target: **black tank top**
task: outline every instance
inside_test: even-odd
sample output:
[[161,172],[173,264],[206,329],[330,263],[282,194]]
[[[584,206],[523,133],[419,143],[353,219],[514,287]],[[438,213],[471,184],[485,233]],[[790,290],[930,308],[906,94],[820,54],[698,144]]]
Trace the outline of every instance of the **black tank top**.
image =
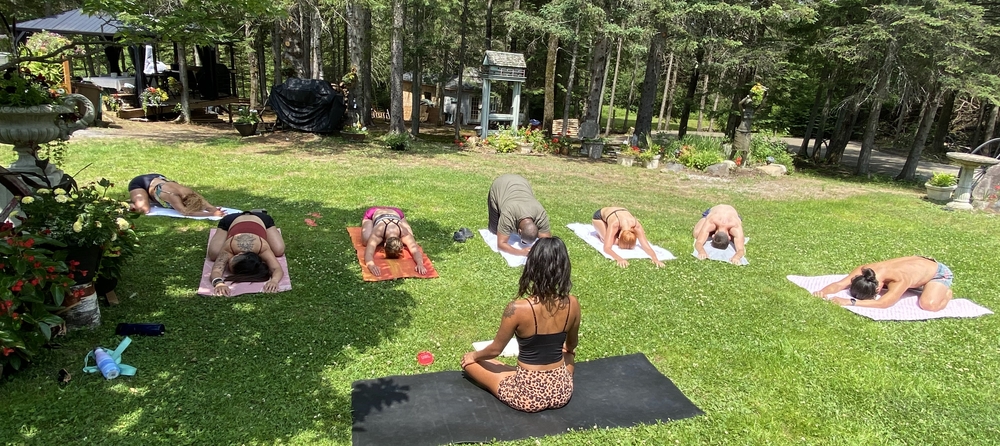
[[514,334],[518,341],[519,348],[518,359],[521,363],[532,365],[546,365],[556,363],[563,359],[562,348],[566,338],[566,329],[568,326],[569,315],[571,311],[571,304],[567,311],[567,315],[563,330],[561,332],[549,334],[537,334],[537,318],[530,300],[526,299],[530,306],[535,324],[535,334],[526,338],[522,338]]

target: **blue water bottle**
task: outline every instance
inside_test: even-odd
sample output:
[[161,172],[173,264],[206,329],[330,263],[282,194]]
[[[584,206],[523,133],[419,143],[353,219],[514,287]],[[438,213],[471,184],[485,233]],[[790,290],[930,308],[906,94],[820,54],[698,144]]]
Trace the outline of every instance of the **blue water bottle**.
[[109,355],[101,348],[97,348],[94,350],[97,365],[104,377],[109,380],[117,378],[120,373],[119,367],[113,358]]

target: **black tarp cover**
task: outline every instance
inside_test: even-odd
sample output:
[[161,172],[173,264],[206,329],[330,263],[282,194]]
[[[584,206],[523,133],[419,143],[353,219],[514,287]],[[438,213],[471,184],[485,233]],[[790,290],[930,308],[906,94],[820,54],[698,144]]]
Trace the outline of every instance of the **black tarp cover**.
[[346,110],[342,93],[333,89],[327,81],[314,79],[289,78],[283,84],[272,87],[269,104],[281,122],[290,127],[299,130],[316,133],[330,133],[338,131],[342,128]]

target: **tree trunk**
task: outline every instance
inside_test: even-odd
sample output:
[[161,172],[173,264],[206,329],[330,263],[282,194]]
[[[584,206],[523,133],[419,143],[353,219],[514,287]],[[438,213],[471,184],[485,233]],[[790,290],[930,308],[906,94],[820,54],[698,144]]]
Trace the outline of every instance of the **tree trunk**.
[[493,0],[486,0],[485,23],[485,42],[484,49],[488,51],[488,50],[492,50],[493,26]]
[[908,156],[902,170],[896,178],[897,180],[912,181],[914,180],[919,161],[932,125],[934,121],[935,115],[943,96],[936,85],[932,90],[928,92],[927,96],[921,111],[920,123]]
[[909,104],[907,95],[907,91],[904,87],[899,103],[900,112],[896,123],[894,134],[893,133],[894,138],[898,138],[903,132],[905,120],[909,112]]
[[671,52],[668,58],[668,65],[665,77],[664,78],[664,88],[658,117],[657,130],[662,130],[665,123],[668,129],[666,129],[669,133],[669,122],[664,123],[664,116],[669,95],[670,80],[672,69],[673,71],[674,54]]
[[881,68],[878,73],[878,78],[872,100],[872,105],[862,140],[862,144],[855,172],[856,175],[867,175],[869,171],[870,158],[872,153],[880,119],[882,104],[885,96],[892,63],[895,57],[895,44],[890,44]]
[[672,117],[672,114],[675,101],[675,90],[677,82],[678,74],[680,70],[680,58],[676,56],[673,68],[673,72],[669,81],[669,87],[665,87],[666,93],[668,97],[667,102],[666,114],[664,118],[664,124],[665,128],[669,133],[669,128]]
[[628,125],[628,116],[629,116],[634,96],[634,90],[636,73],[638,70],[639,58],[634,56],[633,55],[634,64],[632,72],[630,78],[629,93],[626,106],[626,110],[623,121],[622,126],[620,133],[626,133],[626,129]]
[[[508,52],[517,52],[517,43],[516,38],[513,34],[513,27],[508,27],[507,37],[508,43]],[[519,11],[520,7],[520,0],[512,0],[511,5],[511,11]]]
[[839,164],[843,154],[848,144],[853,133],[859,112],[862,92],[860,91],[855,91],[848,103],[842,108],[829,145],[829,149],[825,159],[828,164]]
[[952,119],[954,107],[957,95],[957,90],[949,90],[945,95],[943,104],[941,108],[931,145],[931,153],[943,154],[947,151],[944,145],[946,137],[950,131],[950,123]]
[[821,145],[825,138],[826,125],[827,125],[829,118],[831,97],[832,97],[832,88],[826,88],[826,96],[822,110],[820,114],[820,119],[817,125],[817,136],[815,140],[812,157],[813,160],[818,161],[821,156]]
[[823,99],[823,93],[826,88],[826,83],[821,81],[820,85],[817,86],[815,99],[809,116],[798,155],[803,158],[808,157],[808,152],[809,144],[816,121],[820,105]]
[[350,88],[351,100],[348,105],[357,115],[358,122],[368,125],[372,125],[371,110],[373,106],[371,84],[371,77],[370,10],[366,8],[362,2],[352,1],[346,5],[346,17],[350,63],[350,69],[356,76]]
[[[991,111],[986,122],[986,129],[985,127],[983,142],[993,139],[996,128],[996,124],[998,116],[998,111],[1000,111],[1000,107],[995,105],[991,107]],[[992,145],[985,148],[984,149],[983,155],[989,155],[992,153],[991,148],[996,146]]]
[[390,132],[402,133],[406,131],[403,120],[402,80],[404,67],[403,62],[403,52],[404,0],[392,0],[392,26],[391,49],[390,94]]
[[603,107],[606,89],[606,84],[610,68],[611,57],[608,58],[609,48],[605,48],[605,64],[603,72],[603,79],[601,83],[598,105],[598,111],[596,115],[596,127],[600,134],[600,122],[603,115]]
[[462,98],[463,92],[464,60],[467,43],[467,38],[468,0],[463,0],[462,5],[460,32],[460,44],[458,62],[458,69],[457,102],[455,109],[456,114],[453,120],[454,126],[454,139],[461,141],[461,127],[464,115],[463,112],[463,102]]
[[281,51],[280,47],[281,35],[279,21],[276,19],[272,27],[271,38],[271,44],[273,66],[274,68],[273,72],[275,85],[279,85],[283,83],[282,64]]
[[569,69],[564,108],[563,119],[564,119],[562,129],[561,136],[565,137],[567,130],[571,104],[574,78],[576,70],[576,63],[579,39],[578,33],[581,19],[577,18],[574,28],[574,36],[571,54],[571,60],[569,65]]
[[609,61],[608,56],[609,38],[603,34],[596,38],[592,48],[589,65],[590,81],[583,122],[592,122],[595,126],[599,125],[599,116],[601,112],[601,102],[605,81],[605,75]]
[[546,61],[543,113],[543,127],[549,137],[553,136],[553,129],[555,94],[555,76],[557,61],[557,54],[559,43],[558,35],[550,32],[549,36]]
[[659,33],[654,33],[650,40],[649,50],[647,54],[645,74],[640,96],[634,133],[638,138],[639,144],[645,147],[646,137],[650,135],[652,130],[653,104],[655,100],[662,66],[661,65],[663,40]]
[[[189,92],[188,78],[185,74],[180,76],[181,90],[181,112],[176,121],[176,122],[188,124],[191,123]],[[181,57],[177,57],[178,67],[178,71],[181,73],[187,73],[186,49],[187,45],[183,42],[179,43]],[[95,105],[100,107],[100,104]]]
[[260,28],[249,21],[244,23],[245,37],[250,43],[249,47],[246,53],[249,67],[250,89],[249,94],[250,108],[254,110],[259,109],[259,79],[260,75],[256,49],[260,38]]
[[267,88],[266,62],[265,59],[265,32],[264,27],[258,25],[256,36],[254,49],[256,58],[257,70],[257,83],[259,106],[262,109],[267,106],[267,100],[269,97],[269,92]]
[[688,84],[688,89],[685,98],[680,118],[678,134],[678,139],[682,139],[686,134],[691,110],[699,78],[699,68],[704,56],[704,49],[700,46],[696,51],[696,60]]
[[620,63],[622,43],[623,43],[623,39],[619,37],[615,64],[615,68],[610,96],[611,96],[609,104],[609,113],[604,132],[605,138],[609,134],[614,114],[615,114],[615,103],[616,91],[618,79]]
[[[707,96],[709,81],[709,74],[706,72],[703,76],[703,85],[701,93],[698,116],[697,120],[696,131],[701,131],[702,127],[703,113],[705,108]],[[710,55],[708,58],[708,64],[711,65],[712,59]]]
[[311,66],[310,70],[313,79],[324,79],[322,56],[321,36],[323,23],[318,7],[310,7],[312,10],[311,16],[310,31],[310,60]]
[[412,26],[412,34],[411,45],[413,48],[413,68],[411,86],[411,126],[410,133],[415,137],[419,135],[420,117],[420,107],[422,103],[422,89],[423,83],[421,58],[420,49],[424,43],[420,41],[420,36],[422,13],[419,3],[412,5],[414,18]]

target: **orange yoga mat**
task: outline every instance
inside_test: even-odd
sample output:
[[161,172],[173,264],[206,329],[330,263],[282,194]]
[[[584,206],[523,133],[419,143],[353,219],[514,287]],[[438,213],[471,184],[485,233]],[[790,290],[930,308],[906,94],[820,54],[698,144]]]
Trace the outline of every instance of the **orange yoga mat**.
[[406,278],[437,278],[438,274],[427,255],[423,254],[423,264],[427,271],[427,275],[419,275],[415,270],[416,264],[412,255],[408,249],[404,249],[400,259],[387,259],[382,249],[377,250],[374,255],[374,262],[381,271],[381,276],[374,276],[366,266],[364,260],[364,254],[366,247],[362,241],[362,227],[347,227],[348,231],[356,251],[364,281],[379,281]]

